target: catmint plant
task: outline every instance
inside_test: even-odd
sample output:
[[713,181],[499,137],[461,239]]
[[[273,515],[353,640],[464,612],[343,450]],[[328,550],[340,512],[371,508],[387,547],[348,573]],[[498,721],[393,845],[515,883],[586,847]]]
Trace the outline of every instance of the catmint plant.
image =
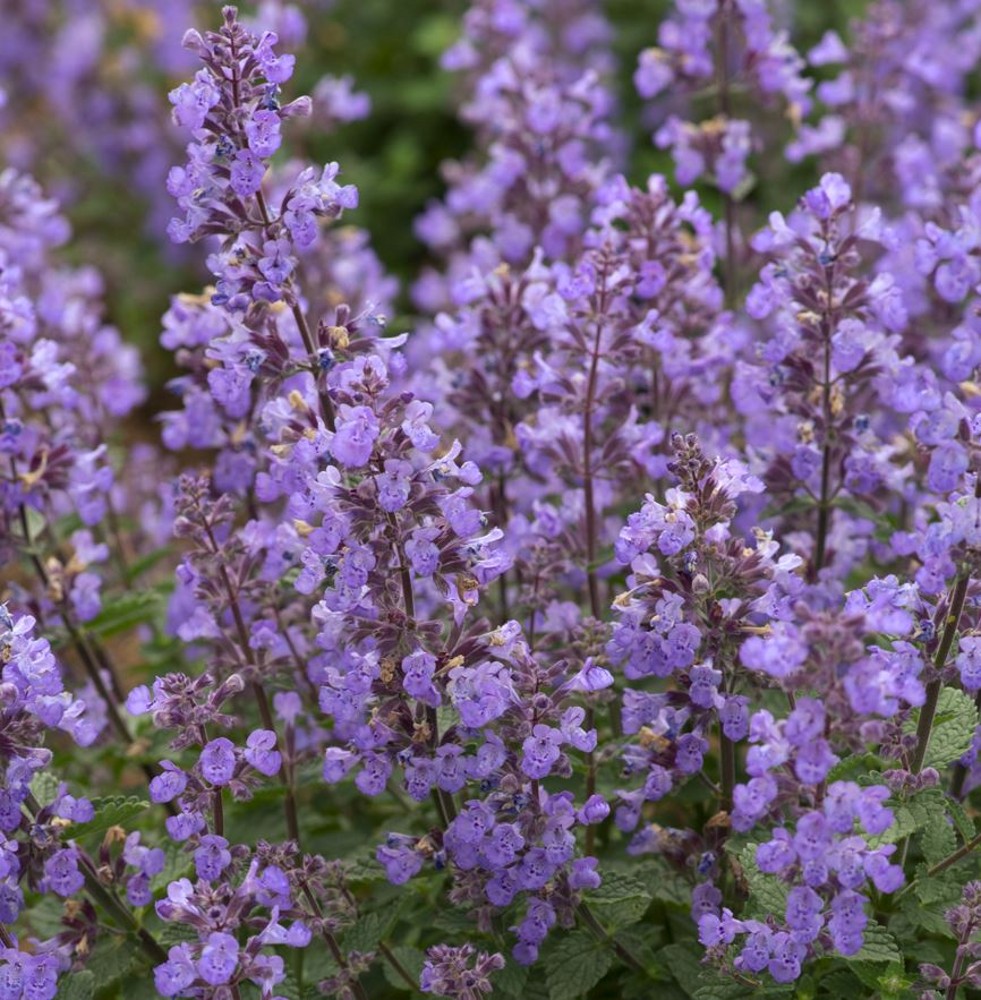
[[[445,11],[394,47],[442,63],[448,157],[431,187],[414,186],[415,256],[398,260],[401,237],[358,214],[388,181],[349,148],[341,124],[391,114],[402,80],[379,82],[355,13],[264,2],[249,10],[34,0],[11,14],[0,54],[0,576],[0,1000],[153,996],[215,1000],[580,997],[907,996],[966,1000],[981,984],[978,793],[981,777],[981,302],[976,1],[873,2],[850,18],[754,0],[680,0],[638,25],[590,0],[472,0],[451,43]],[[88,238],[112,222],[86,200],[81,154],[148,196],[154,221],[169,197],[171,246],[192,247],[178,286],[157,275],[162,356],[142,369],[139,323],[119,308],[119,259],[102,274]],[[641,120],[617,91],[617,67],[636,36]],[[72,182],[41,154],[79,119],[62,145]]]

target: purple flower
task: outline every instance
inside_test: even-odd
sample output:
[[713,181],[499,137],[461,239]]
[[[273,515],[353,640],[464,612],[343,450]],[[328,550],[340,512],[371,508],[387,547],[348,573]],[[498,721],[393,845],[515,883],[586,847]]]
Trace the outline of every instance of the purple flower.
[[249,149],[242,149],[237,151],[232,161],[230,171],[230,184],[234,192],[242,198],[248,198],[260,190],[266,167],[261,158]]
[[244,754],[245,759],[251,766],[264,775],[271,777],[278,773],[282,765],[282,756],[277,748],[277,737],[275,732],[265,729],[252,731],[247,738]]
[[198,877],[208,882],[217,880],[231,862],[232,856],[228,848],[228,842],[224,837],[213,835],[208,835],[201,838],[200,844],[194,853],[194,859],[195,867]]
[[199,759],[199,766],[202,776],[214,786],[226,786],[232,779],[236,765],[236,753],[234,744],[227,737],[219,737],[206,744],[202,750]]
[[64,848],[57,851],[48,858],[44,865],[44,883],[54,892],[63,897],[68,897],[80,891],[86,882],[78,867],[78,856],[75,848]]
[[553,766],[558,761],[561,751],[562,733],[546,725],[539,724],[534,727],[532,735],[525,739],[522,746],[523,754],[520,765],[523,772],[529,777],[537,779],[543,778],[550,774]]
[[280,127],[280,115],[276,111],[266,110],[256,110],[249,121],[244,126],[250,149],[257,157],[264,159],[273,156],[281,144]]
[[149,788],[151,801],[158,803],[164,803],[172,801],[183,793],[187,785],[187,775],[170,761],[162,761],[160,765],[162,769],[162,773],[156,776],[150,781]]
[[168,953],[168,960],[154,969],[154,980],[157,991],[164,997],[173,997],[182,993],[193,984],[197,977],[197,972],[189,944],[183,943],[171,947]]
[[975,636],[961,636],[958,652],[955,661],[965,690],[975,692],[981,689],[981,637]]
[[196,967],[202,980],[212,986],[219,986],[231,981],[238,965],[239,945],[235,938],[230,934],[212,931],[207,937]]
[[357,468],[367,464],[380,430],[377,418],[368,406],[344,406],[339,408],[337,429],[330,443],[331,454],[341,464],[350,468]]

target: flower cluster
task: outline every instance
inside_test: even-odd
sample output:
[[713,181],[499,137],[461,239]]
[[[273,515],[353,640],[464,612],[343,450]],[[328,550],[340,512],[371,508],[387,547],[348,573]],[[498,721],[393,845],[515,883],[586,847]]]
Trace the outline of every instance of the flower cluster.
[[[33,1],[11,15],[0,70],[19,73],[7,101],[62,99],[62,120],[79,109],[96,135],[72,140],[130,177],[115,155],[136,107],[148,111],[127,152],[148,184],[174,149],[158,116],[157,70],[186,77],[169,91],[173,123],[189,144],[163,187],[177,204],[170,241],[202,247],[197,288],[172,294],[160,328],[172,405],[156,414],[165,451],[142,442],[142,406],[153,401],[136,350],[113,325],[115,270],[104,283],[52,197],[18,166],[0,166],[0,997],[37,1000],[75,992],[223,1000],[333,997],[642,996],[659,986],[688,997],[752,991],[958,998],[981,984],[978,790],[981,780],[981,137],[972,71],[981,45],[981,3],[873,0],[845,35],[829,14],[805,60],[780,5],[758,0],[676,0],[636,70],[644,126],[674,158],[674,178],[644,173],[613,91],[618,13],[590,0],[473,0],[442,63],[456,82],[450,109],[473,139],[442,166],[443,193],[419,186],[417,257],[400,262],[391,232],[336,224],[360,202],[337,162],[313,164],[323,134],[390,105],[347,70],[348,37],[318,20],[316,38],[337,61],[304,98],[290,93],[306,22],[295,8],[266,1],[252,19],[224,6],[217,29],[187,31],[178,53],[152,16],[191,17],[182,5]],[[411,37],[413,57],[442,48],[442,16]],[[111,93],[98,100],[104,51],[123,54]],[[9,129],[0,149],[12,163],[41,162]],[[139,86],[131,52],[156,51]],[[38,38],[52,24],[72,47]]]

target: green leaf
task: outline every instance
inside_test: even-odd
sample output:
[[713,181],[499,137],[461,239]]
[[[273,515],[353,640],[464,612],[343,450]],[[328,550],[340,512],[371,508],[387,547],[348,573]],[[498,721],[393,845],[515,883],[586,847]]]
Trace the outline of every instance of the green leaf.
[[493,993],[523,999],[529,974],[529,967],[519,965],[512,960],[508,959],[504,968],[492,974]]
[[345,861],[344,865],[346,880],[350,883],[358,883],[387,882],[385,870],[375,858],[370,856],[366,856]]
[[551,996],[549,990],[542,968],[536,968],[529,973],[524,992],[521,997],[521,1000],[551,1000]]
[[149,970],[142,953],[136,951],[131,937],[101,936],[87,964],[87,970],[93,975],[99,996],[116,996],[111,989],[124,980],[141,978],[150,975]]
[[544,966],[551,1000],[570,1000],[586,993],[602,979],[612,965],[613,956],[610,948],[598,942],[586,932],[575,931],[557,941],[545,957]]
[[[682,874],[663,863],[656,861],[631,867],[628,873],[644,883],[648,894],[653,900],[675,906],[689,908],[691,899],[691,886]],[[608,870],[604,870],[604,879],[606,879]]]
[[588,895],[589,906],[606,929],[611,932],[627,927],[639,921],[643,916],[651,901],[651,895],[644,883],[638,879],[617,871],[611,871],[604,874],[602,885]]
[[363,914],[352,926],[344,930],[342,938],[345,951],[354,951],[367,952],[377,950],[378,943],[387,936],[399,918],[404,898],[397,901],[381,909]]
[[191,856],[183,850],[181,845],[171,843],[164,846],[165,858],[164,866],[160,873],[151,879],[151,888],[155,890],[160,889],[181,877],[191,876],[194,868]]
[[945,795],[938,789],[928,789],[915,796],[907,802],[894,807],[894,822],[885,832],[869,839],[870,846],[875,847],[898,842],[923,830],[933,822],[938,815],[945,816]]
[[665,965],[671,974],[688,996],[692,996],[703,984],[701,980],[702,968],[699,957],[691,950],[680,944],[672,944],[660,950],[657,955],[659,962]]
[[76,839],[93,837],[100,835],[113,826],[123,826],[150,807],[147,801],[136,796],[124,796],[120,795],[91,799],[96,814],[90,822],[79,824],[72,829],[72,834]]
[[853,956],[845,956],[845,960],[853,964],[862,963],[887,963],[901,965],[903,960],[896,940],[885,928],[876,923],[869,923],[864,932],[864,943],[862,949]]
[[860,995],[858,991],[862,984],[852,969],[835,967],[828,974],[821,977],[819,982],[822,997],[851,997]]
[[641,973],[631,973],[620,978],[617,1000],[650,1000],[654,997],[658,1000],[690,1000],[690,994],[685,991],[672,980],[659,982],[653,987],[649,976]]
[[963,884],[963,880],[956,872],[956,866],[934,876],[929,876],[927,864],[919,864],[916,868],[913,881],[913,890],[920,901],[927,905],[936,903],[948,906],[953,905],[960,897]]
[[60,981],[57,995],[60,1000],[90,1000],[94,995],[96,983],[94,974],[88,970],[83,970],[63,976]]
[[956,850],[957,844],[957,837],[952,823],[948,817],[945,810],[938,810],[920,834],[920,845],[927,863],[932,865],[944,859]]
[[105,602],[99,615],[86,625],[86,630],[102,637],[108,637],[128,630],[139,624],[147,623],[156,617],[162,605],[161,594],[154,590],[128,592]]
[[947,808],[961,837],[966,841],[970,841],[976,834],[976,828],[974,822],[968,815],[962,804],[958,801],[954,799],[948,799],[946,803]]
[[756,991],[731,979],[725,978],[712,970],[703,970],[702,975],[702,983],[695,991],[693,995],[694,1000],[736,1000],[753,995]]
[[164,559],[171,555],[172,550],[167,547],[163,547],[152,551],[131,563],[129,567],[128,576],[130,580],[136,580],[143,574],[151,569]]
[[760,872],[755,859],[757,844],[749,844],[738,854],[738,862],[742,869],[750,890],[748,908],[751,912],[762,916],[775,915],[782,916],[786,910],[786,903],[789,890],[787,885],[777,877]]
[[829,785],[835,781],[848,780],[856,780],[858,776],[870,770],[882,770],[882,759],[873,753],[847,755],[831,768],[826,779]]
[[[908,921],[910,927],[904,935],[902,928],[896,927],[897,931],[902,938],[909,939],[925,931],[932,935],[950,938],[954,936],[943,916],[949,907],[945,905],[931,904],[925,904],[912,893],[903,896],[901,903],[901,917]],[[901,918],[893,917],[894,922]]]
[[634,958],[643,965],[647,972],[663,974],[658,967],[657,950],[664,935],[663,927],[656,923],[648,921],[641,923],[634,924],[619,931],[613,935],[615,941],[627,949]]
[[[960,758],[969,749],[978,720],[978,712],[973,699],[964,691],[953,688],[945,688],[940,692],[935,720],[931,731],[923,766],[941,769]],[[919,716],[918,710],[904,726],[904,731],[908,733],[915,732]]]
[[[394,956],[416,984],[418,984],[425,957],[422,951],[409,945],[391,946],[390,950]],[[413,991],[384,955],[378,954],[386,980],[394,987],[404,992]],[[414,990],[418,992],[418,985]]]
[[30,789],[38,803],[43,806],[49,805],[57,795],[60,782],[55,775],[47,771],[39,771],[33,776],[30,783]]

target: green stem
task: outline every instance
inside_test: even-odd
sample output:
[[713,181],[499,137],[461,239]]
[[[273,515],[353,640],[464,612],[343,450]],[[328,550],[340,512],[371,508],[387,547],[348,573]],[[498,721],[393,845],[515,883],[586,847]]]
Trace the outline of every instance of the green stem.
[[[325,424],[330,431],[335,431],[336,417],[332,401],[326,388],[320,389],[319,384],[319,376],[317,372],[318,354],[312,332],[305,316],[297,301],[292,305],[291,310],[313,369],[314,382],[318,389],[318,395]],[[264,225],[267,229],[271,224],[271,219],[261,189],[256,195],[258,205]]]
[[978,834],[947,857],[938,862],[928,869],[927,875],[932,877],[940,873],[958,862],[968,855],[979,845],[981,845],[981,834]]
[[287,765],[287,754],[276,727],[264,688],[259,680],[260,668],[249,640],[248,630],[241,610],[236,592],[221,556],[221,549],[204,512],[201,512],[201,522],[211,546],[212,552],[217,558],[219,573],[233,617],[241,651],[251,669],[250,687],[264,727],[276,736],[276,749],[280,751],[282,760],[279,777],[284,789],[284,815],[289,837],[300,847],[300,837],[295,796]]
[[[322,922],[322,935],[334,959],[342,970],[348,971],[349,965],[334,934],[323,923],[323,911],[318,901],[307,883],[304,881],[300,883],[303,894],[309,903],[315,915]],[[357,978],[351,977],[351,988],[358,1000],[369,1000],[363,986]]]
[[379,951],[392,967],[395,972],[406,984],[412,992],[419,992],[419,984],[405,968],[392,951],[386,942],[380,941],[378,945]]
[[[956,635],[965,602],[971,577],[966,573],[962,573],[955,585],[946,619],[943,633],[934,660],[934,668],[939,674],[945,666]],[[942,680],[939,676],[928,685],[925,702],[921,710],[917,728],[917,743],[910,766],[911,773],[918,774],[923,767],[942,688]]]
[[[592,462],[593,440],[592,420],[598,381],[598,370],[604,325],[602,319],[598,317],[591,357],[583,416],[583,482],[585,511],[586,567],[591,617],[597,620],[602,619],[602,611],[597,570],[597,520]],[[597,772],[595,751],[590,751],[587,755],[586,799],[590,798],[596,791]],[[594,854],[596,831],[591,824],[585,832],[585,853],[590,856]],[[605,270],[600,279],[602,289],[596,315],[601,318],[605,313],[606,301],[605,285],[606,277]],[[588,732],[595,724],[595,712],[591,703],[586,709],[584,725]]]
[[82,865],[87,894],[113,916],[125,929],[136,937],[141,947],[155,964],[161,964],[167,960],[166,952],[145,928],[140,925],[130,910],[118,898],[114,892],[103,886],[89,861],[84,859]]

